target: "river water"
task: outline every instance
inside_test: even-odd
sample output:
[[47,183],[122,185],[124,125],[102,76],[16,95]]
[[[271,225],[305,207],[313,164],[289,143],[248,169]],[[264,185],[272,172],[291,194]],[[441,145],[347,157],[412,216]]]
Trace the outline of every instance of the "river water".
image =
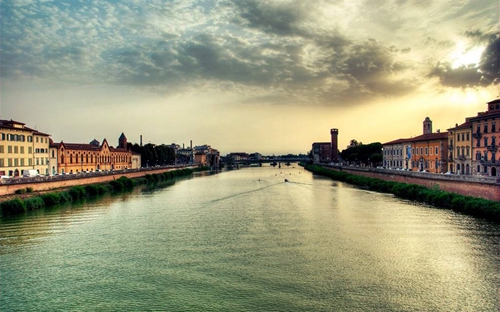
[[137,189],[130,193],[106,197],[80,204],[34,212],[25,216],[0,219],[0,311],[500,311],[500,225],[397,199],[391,195],[375,193],[316,176],[295,165],[289,168],[249,168],[215,174],[200,174],[194,178],[179,180],[167,187],[152,189]]

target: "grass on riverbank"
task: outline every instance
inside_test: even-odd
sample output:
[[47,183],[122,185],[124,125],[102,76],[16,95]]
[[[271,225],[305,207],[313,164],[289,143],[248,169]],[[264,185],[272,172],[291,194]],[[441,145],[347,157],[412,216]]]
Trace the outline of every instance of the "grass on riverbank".
[[428,188],[420,185],[403,183],[359,176],[340,171],[334,171],[315,165],[305,165],[305,169],[319,175],[325,176],[340,181],[366,188],[374,191],[394,194],[397,197],[427,204],[440,208],[451,209],[458,212],[495,221],[500,222],[500,204],[499,202],[457,194],[441,190],[437,188]]
[[[194,169],[182,169],[171,171],[167,171],[160,174],[146,174],[144,177],[133,179],[123,176],[108,183],[82,185],[74,186],[67,190],[61,191],[56,191],[26,198],[25,199],[17,198],[5,201],[0,203],[0,216],[13,215],[56,205],[75,201],[87,198],[92,198],[110,193],[115,193],[130,190],[139,185],[151,184],[172,179],[183,176],[189,175],[196,171],[201,171],[209,169],[205,167]],[[26,192],[18,192],[21,194],[31,191],[26,189]]]

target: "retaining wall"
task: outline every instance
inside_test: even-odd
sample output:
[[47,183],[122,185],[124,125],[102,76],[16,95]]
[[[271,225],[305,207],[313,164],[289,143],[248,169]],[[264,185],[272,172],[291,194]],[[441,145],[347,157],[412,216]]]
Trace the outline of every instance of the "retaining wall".
[[351,174],[380,179],[383,180],[422,185],[430,188],[439,187],[439,189],[467,196],[477,197],[491,200],[500,201],[500,180],[492,177],[481,177],[471,176],[449,175],[414,172],[400,171],[371,168],[343,167],[334,166],[323,166],[326,168],[337,171],[344,171]]
[[44,191],[70,187],[78,185],[94,184],[108,182],[123,176],[130,178],[135,178],[142,177],[148,174],[159,174],[164,172],[188,168],[197,168],[192,166],[186,167],[174,167],[143,170],[139,170],[124,172],[118,172],[98,174],[98,173],[84,175],[86,174],[51,177],[42,177],[12,181],[4,181],[0,186],[0,196],[11,195],[18,189],[32,188],[34,192],[39,191]]

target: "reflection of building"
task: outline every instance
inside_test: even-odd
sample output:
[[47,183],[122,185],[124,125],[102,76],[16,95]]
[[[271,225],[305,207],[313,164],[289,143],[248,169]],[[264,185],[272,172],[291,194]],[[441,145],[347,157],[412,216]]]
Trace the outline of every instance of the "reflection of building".
[[498,134],[500,126],[500,99],[498,99],[487,103],[488,107],[488,111],[479,113],[476,117],[470,117],[473,141],[472,143],[473,153],[473,169],[473,173],[478,174],[482,174],[492,176],[498,176],[500,168],[500,156],[498,152],[498,142],[500,138]]
[[119,139],[119,144],[117,148],[112,148],[105,138],[101,145],[95,138],[90,144],[76,143],[66,143],[62,142],[57,144],[58,152],[58,158],[57,169],[59,173],[76,173],[84,171],[89,172],[103,170],[120,170],[128,168],[132,168],[132,152],[127,149],[127,140],[123,133]]
[[448,129],[448,171],[452,173],[467,175],[471,175],[472,147],[471,140],[472,136],[471,129],[471,123],[468,117],[465,123],[458,125],[458,124],[453,128]]
[[48,164],[49,154],[49,135],[27,127],[23,123],[11,120],[0,120],[0,175],[14,176],[18,176],[22,175],[24,170],[37,170],[40,175],[49,174]]

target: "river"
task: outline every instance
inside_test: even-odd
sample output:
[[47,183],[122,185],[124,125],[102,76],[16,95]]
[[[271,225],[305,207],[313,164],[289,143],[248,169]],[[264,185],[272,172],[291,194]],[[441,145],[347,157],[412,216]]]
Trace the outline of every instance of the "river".
[[149,189],[138,188],[131,192],[78,204],[33,212],[26,215],[0,219],[0,311],[471,311],[500,311],[500,225],[482,220],[401,200],[391,195],[372,192],[316,176],[295,165],[289,168],[248,168],[215,174],[201,173],[192,178],[179,180],[166,187]]

